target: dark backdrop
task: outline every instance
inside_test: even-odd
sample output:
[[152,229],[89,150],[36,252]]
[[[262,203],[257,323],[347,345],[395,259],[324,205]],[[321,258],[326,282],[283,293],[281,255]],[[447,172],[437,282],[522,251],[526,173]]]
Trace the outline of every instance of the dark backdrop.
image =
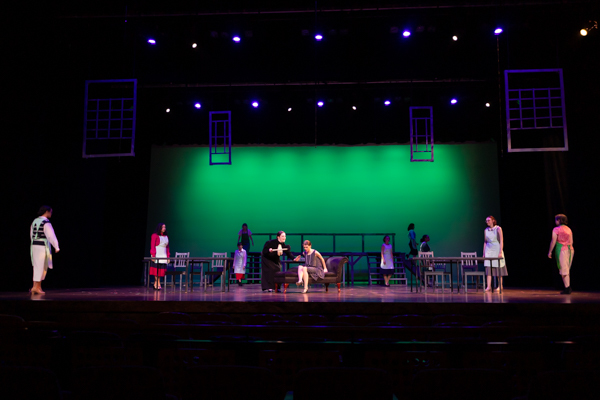
[[[507,286],[552,286],[559,284],[555,263],[546,258],[554,213],[568,214],[575,237],[574,289],[595,289],[600,274],[592,262],[593,228],[599,117],[599,30],[583,38],[577,32],[589,20],[598,19],[598,5],[590,0],[533,5],[491,7],[485,2],[472,2],[480,7],[454,7],[454,2],[431,2],[448,8],[430,9],[403,9],[404,1],[381,5],[398,7],[387,11],[358,11],[364,4],[354,3],[355,11],[336,11],[334,3],[319,2],[320,13],[309,12],[315,3],[295,2],[283,13],[254,13],[258,8],[243,8],[234,2],[197,4],[181,10],[134,5],[125,8],[25,9],[11,11],[11,39],[4,43],[7,63],[3,137],[5,184],[5,274],[1,290],[25,290],[31,278],[27,230],[40,204],[50,204],[55,210],[52,220],[62,247],[44,287],[84,287],[139,283],[144,253],[151,145],[208,143],[208,111],[230,109],[234,116],[234,144],[287,143],[405,143],[408,139],[408,106],[434,105],[436,142],[494,141],[498,144],[502,216],[498,220],[504,228],[510,275]],[[498,65],[501,69],[564,68],[569,150],[563,153],[506,153],[506,138],[498,111]],[[85,159],[81,157],[85,79],[135,78],[139,79],[136,157]],[[235,47],[222,33],[230,34],[240,29],[244,46]],[[390,29],[412,27],[411,41],[404,41]],[[490,31],[500,23],[506,30],[497,43]],[[316,44],[311,36],[317,31],[324,31],[325,41]],[[315,111],[314,100],[325,99],[326,108]],[[261,108],[253,111],[247,103],[260,98]],[[152,34],[159,44],[150,48],[145,41]],[[450,107],[448,99],[458,95],[458,107]],[[198,100],[204,105],[199,112],[190,106]],[[455,44],[447,38],[456,32],[460,39]],[[190,42],[197,40],[199,51],[192,52]],[[278,9],[263,2],[262,11]],[[293,114],[281,110],[287,105],[293,105]],[[393,100],[390,108],[380,105],[386,99]],[[349,112],[356,103],[359,113]],[[481,106],[488,100],[493,107]]]

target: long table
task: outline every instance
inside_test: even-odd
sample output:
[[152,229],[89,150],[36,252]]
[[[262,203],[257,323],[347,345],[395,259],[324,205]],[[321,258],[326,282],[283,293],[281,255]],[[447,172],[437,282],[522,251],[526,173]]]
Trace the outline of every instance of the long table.
[[[458,266],[461,261],[474,261],[478,262],[483,261],[498,261],[504,258],[501,257],[416,257],[408,259],[413,263],[415,272],[418,266],[420,275],[422,276],[421,269],[431,267],[428,265],[417,265],[416,262],[418,261],[423,263],[428,262],[435,264],[450,264],[450,272],[452,277],[453,268],[452,267],[454,263],[456,263],[457,269],[457,293],[460,293],[459,271]],[[414,274],[411,274],[411,293],[413,290],[413,278]],[[451,294],[453,291],[453,279],[450,280],[451,286]],[[416,288],[419,292],[421,287],[420,284]],[[500,293],[502,292],[502,288],[500,286]],[[497,268],[496,266],[491,268]]]
[[185,262],[186,273],[186,293],[193,291],[193,286],[194,264],[200,264],[201,285],[204,280],[204,264],[208,264],[215,260],[220,260],[224,261],[223,269],[221,277],[221,288],[224,293],[226,285],[228,292],[229,290],[229,273],[230,267],[233,263],[234,258],[230,257],[144,257],[143,261],[145,268],[144,275],[145,285],[148,289],[150,283],[149,272],[149,264],[158,260],[166,260],[170,263],[174,263],[176,261]]

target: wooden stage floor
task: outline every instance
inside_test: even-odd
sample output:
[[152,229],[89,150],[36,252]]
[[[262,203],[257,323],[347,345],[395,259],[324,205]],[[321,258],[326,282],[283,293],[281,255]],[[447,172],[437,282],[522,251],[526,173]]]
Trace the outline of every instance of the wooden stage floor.
[[262,292],[259,285],[231,286],[230,292],[221,292],[220,287],[210,288],[206,291],[197,288],[188,294],[172,287],[158,291],[139,286],[133,287],[119,287],[67,289],[46,289],[46,295],[31,295],[26,292],[0,292],[0,313],[20,315],[27,319],[45,319],[49,316],[72,315],[106,317],[110,315],[124,316],[165,312],[251,314],[261,313],[282,314],[307,314],[340,315],[346,314],[383,315],[417,314],[422,315],[458,314],[469,315],[496,315],[500,318],[548,315],[587,318],[600,313],[600,292],[575,292],[570,295],[560,295],[558,290],[517,288],[508,288],[501,294],[470,291],[466,294],[451,293],[447,288],[445,292],[411,293],[410,287],[398,286],[390,287],[359,285],[343,288],[339,294],[334,286],[326,293],[323,287],[311,287],[309,293],[303,295],[300,288],[291,285],[286,294]]

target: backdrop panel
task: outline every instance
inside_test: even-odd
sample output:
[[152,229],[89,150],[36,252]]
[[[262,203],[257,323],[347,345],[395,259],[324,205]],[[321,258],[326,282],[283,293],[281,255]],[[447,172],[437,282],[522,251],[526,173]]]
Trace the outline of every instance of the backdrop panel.
[[[235,251],[238,232],[245,222],[253,233],[274,233],[281,230],[291,233],[396,233],[396,251],[408,251],[407,225],[414,222],[418,239],[425,233],[431,237],[430,246],[436,255],[457,256],[463,251],[476,251],[481,254],[485,216],[491,214],[499,218],[500,212],[496,147],[494,143],[478,144],[436,145],[434,163],[410,163],[410,146],[400,145],[337,147],[333,146],[307,147],[233,147],[233,165],[209,165],[207,147],[154,147],[152,151],[146,251],[149,255],[149,237],[159,222],[167,223],[171,251],[190,252],[192,256],[209,256],[214,252]],[[337,250],[360,251],[361,239],[343,238],[336,243]],[[332,251],[332,239],[320,237],[308,237],[319,251]],[[375,237],[365,241],[366,251],[378,251],[383,238]],[[255,236],[252,251],[260,251],[267,237]],[[299,236],[288,239],[294,253],[301,250]]]

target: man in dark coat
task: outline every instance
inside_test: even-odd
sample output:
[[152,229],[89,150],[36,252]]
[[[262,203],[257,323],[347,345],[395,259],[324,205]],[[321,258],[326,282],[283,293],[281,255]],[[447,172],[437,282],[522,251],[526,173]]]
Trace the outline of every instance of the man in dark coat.
[[276,239],[267,241],[264,246],[262,251],[261,258],[262,275],[261,282],[262,290],[265,291],[273,292],[275,288],[275,284],[274,280],[275,274],[281,270],[280,256],[285,253],[291,260],[295,257],[291,252],[291,246],[285,244],[286,236],[285,231],[278,231]]

